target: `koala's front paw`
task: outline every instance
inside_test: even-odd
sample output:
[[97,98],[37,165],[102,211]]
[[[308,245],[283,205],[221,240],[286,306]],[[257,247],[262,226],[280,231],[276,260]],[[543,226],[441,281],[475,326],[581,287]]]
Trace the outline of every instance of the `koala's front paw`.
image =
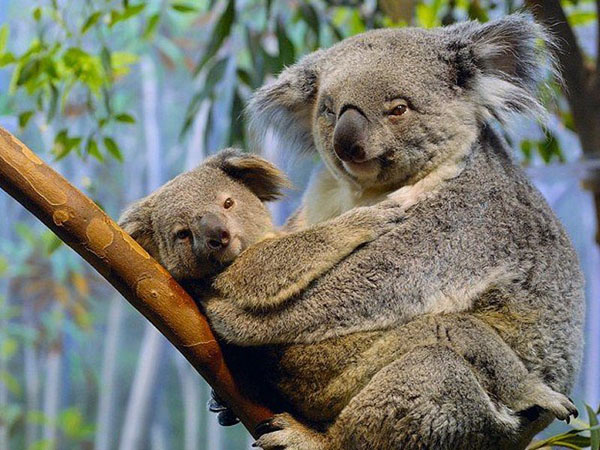
[[398,206],[393,202],[389,201],[385,201],[381,203],[371,206],[358,207],[353,209],[346,213],[348,221],[352,224],[353,227],[357,227],[369,230],[375,233],[375,236],[380,235],[394,228],[399,223],[404,220],[404,214]]
[[258,425],[255,432],[261,437],[252,445],[266,450],[327,450],[326,438],[321,434],[312,430],[300,423],[287,413],[274,415],[274,417]]
[[214,390],[211,390],[211,398],[208,403],[208,408],[210,412],[217,413],[217,417],[218,423],[222,426],[231,426],[236,424],[240,421],[233,412],[225,403],[215,392]]

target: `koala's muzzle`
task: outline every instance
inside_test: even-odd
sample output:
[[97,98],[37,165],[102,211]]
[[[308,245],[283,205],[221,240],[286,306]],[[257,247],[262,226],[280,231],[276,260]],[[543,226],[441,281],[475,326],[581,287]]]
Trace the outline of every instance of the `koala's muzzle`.
[[361,112],[354,108],[348,108],[342,113],[337,122],[334,133],[334,149],[337,156],[343,161],[348,162],[359,163],[364,162],[367,158],[365,147],[367,136],[367,126],[368,122],[365,116]]
[[223,220],[218,216],[209,212],[200,219],[197,239],[194,239],[194,250],[197,255],[204,255],[208,252],[217,251],[224,249],[228,246],[231,238],[229,230]]

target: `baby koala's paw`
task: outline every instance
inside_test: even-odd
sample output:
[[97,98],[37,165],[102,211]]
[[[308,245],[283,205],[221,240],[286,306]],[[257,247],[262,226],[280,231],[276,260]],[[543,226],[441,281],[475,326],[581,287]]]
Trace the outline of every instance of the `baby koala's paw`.
[[568,397],[552,389],[542,382],[538,382],[533,388],[531,393],[533,402],[542,409],[549,411],[558,419],[569,423],[571,416],[578,417],[578,411],[576,407]]
[[326,441],[323,435],[310,429],[296,420],[290,414],[285,413],[275,415],[273,418],[259,424],[256,429],[256,433],[261,436],[252,446],[265,450],[327,450]]

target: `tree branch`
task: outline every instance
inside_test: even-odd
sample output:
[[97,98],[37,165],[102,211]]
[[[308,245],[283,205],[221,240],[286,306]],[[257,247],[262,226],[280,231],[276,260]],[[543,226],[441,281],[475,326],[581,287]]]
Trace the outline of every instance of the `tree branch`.
[[253,402],[241,392],[224,361],[220,348],[205,318],[199,311],[193,300],[161,266],[92,201],[39,159],[32,151],[4,129],[0,127],[0,186],[16,199],[86,260],[116,288],[122,295],[166,336],[234,411],[252,434],[258,423],[271,417],[272,413],[266,408]]

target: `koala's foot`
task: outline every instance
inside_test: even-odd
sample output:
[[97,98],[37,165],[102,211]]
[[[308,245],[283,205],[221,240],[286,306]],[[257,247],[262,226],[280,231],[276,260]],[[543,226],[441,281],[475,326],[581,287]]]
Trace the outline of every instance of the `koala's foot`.
[[285,413],[276,415],[271,419],[258,425],[256,430],[260,437],[252,446],[265,450],[323,450],[327,449],[327,442],[324,435],[311,429],[295,420],[290,414]]
[[553,413],[559,420],[563,420],[569,423],[571,416],[578,417],[578,411],[576,407],[569,398],[562,394],[551,389],[544,384],[540,384],[538,397],[536,401],[537,405]]
[[209,411],[217,414],[217,418],[218,422],[221,426],[231,426],[236,424],[240,421],[235,415],[235,414],[216,393],[214,390],[211,390],[211,398],[208,403],[208,407]]
[[531,402],[533,404],[543,409],[551,412],[557,419],[566,421],[568,424],[570,421],[570,417],[572,416],[576,418],[578,415],[578,410],[569,398],[562,394],[553,390],[545,384],[539,381],[529,387],[527,396]]

